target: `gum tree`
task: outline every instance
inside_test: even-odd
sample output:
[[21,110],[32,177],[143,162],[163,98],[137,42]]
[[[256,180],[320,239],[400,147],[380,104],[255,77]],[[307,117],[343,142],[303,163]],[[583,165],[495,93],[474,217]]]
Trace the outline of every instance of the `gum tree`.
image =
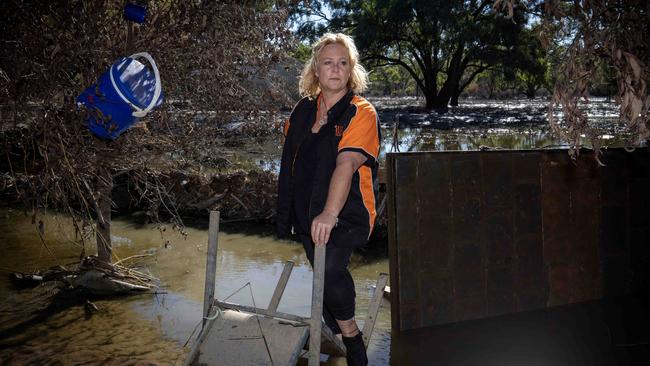
[[[518,36],[526,23],[525,14],[516,10],[510,19],[492,11],[493,1],[419,1],[349,0],[345,1],[325,1],[332,10],[328,20],[330,29],[345,30],[353,35],[365,63],[371,66],[398,65],[408,72],[424,95],[427,109],[446,109],[449,104],[457,105],[460,93],[482,72],[511,58],[513,53],[517,52]],[[306,23],[299,31],[307,37],[325,30],[320,23]],[[310,9],[321,9],[320,2],[307,2],[295,13],[299,15],[309,14]]]

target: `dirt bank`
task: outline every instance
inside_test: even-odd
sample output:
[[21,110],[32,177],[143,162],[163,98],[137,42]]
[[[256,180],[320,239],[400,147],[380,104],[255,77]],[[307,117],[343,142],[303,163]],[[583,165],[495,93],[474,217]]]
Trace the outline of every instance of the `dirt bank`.
[[130,176],[124,176],[116,184],[113,193],[113,198],[118,212],[127,213],[139,210],[149,211],[149,215],[164,214],[167,209],[176,212],[182,217],[207,217],[210,210],[220,210],[223,221],[269,221],[274,217],[277,180],[275,173],[257,168],[252,168],[247,170],[239,169],[231,172],[219,173],[206,173],[172,172],[160,174],[158,181],[166,188],[166,198],[155,207],[145,206],[138,198],[142,192],[142,188],[137,186]]

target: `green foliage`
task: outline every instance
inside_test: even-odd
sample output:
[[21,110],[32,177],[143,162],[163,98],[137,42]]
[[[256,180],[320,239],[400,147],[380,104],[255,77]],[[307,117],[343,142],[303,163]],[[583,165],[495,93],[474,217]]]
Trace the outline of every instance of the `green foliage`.
[[545,87],[548,88],[549,83],[548,70],[548,62],[545,51],[538,36],[538,26],[533,26],[532,29],[525,29],[520,34],[517,51],[513,53],[513,57],[511,66],[515,72],[515,88],[526,95],[529,98],[534,98],[538,90]]
[[403,96],[414,95],[416,92],[416,86],[414,81],[403,68],[395,65],[386,65],[388,66],[378,67],[371,71],[369,76],[370,84],[369,93],[371,94],[383,96]]
[[617,93],[616,70],[602,59],[597,59],[594,73],[589,90],[591,96],[603,96],[610,97],[616,95]]
[[304,63],[310,58],[311,54],[311,47],[303,43],[299,42],[296,47],[295,47],[289,51],[289,55],[294,58]]
[[289,6],[289,27],[295,30],[296,36],[304,42],[312,43],[321,35],[327,31],[330,20],[327,14],[327,10],[332,2],[327,0],[323,1],[318,1],[304,0],[291,2]]

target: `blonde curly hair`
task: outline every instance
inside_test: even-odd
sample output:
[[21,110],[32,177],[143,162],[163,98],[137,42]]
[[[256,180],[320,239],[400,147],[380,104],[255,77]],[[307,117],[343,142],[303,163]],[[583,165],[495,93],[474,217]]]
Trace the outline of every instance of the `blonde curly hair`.
[[321,92],[319,81],[315,74],[318,66],[318,57],[325,46],[335,43],[342,45],[347,49],[351,67],[351,74],[347,84],[348,89],[352,90],[356,95],[366,90],[368,82],[368,78],[366,70],[359,62],[359,54],[353,40],[350,36],[340,33],[325,33],[312,47],[312,55],[304,66],[300,77],[299,86],[299,91],[301,96],[315,97]]

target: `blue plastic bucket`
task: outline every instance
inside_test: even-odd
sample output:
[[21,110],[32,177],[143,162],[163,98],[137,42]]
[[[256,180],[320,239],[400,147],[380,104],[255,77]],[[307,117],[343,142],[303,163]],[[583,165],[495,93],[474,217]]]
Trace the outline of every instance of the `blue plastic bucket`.
[[[81,93],[77,99],[77,105],[86,107],[89,113],[86,122],[88,127],[97,137],[113,140],[137,122],[139,118],[143,117],[155,107],[160,105],[163,100],[160,76],[154,60],[148,53],[142,52],[123,58],[114,63],[100,78],[97,83],[92,85]],[[148,60],[152,68],[153,73],[143,64],[136,59],[143,58]]]

